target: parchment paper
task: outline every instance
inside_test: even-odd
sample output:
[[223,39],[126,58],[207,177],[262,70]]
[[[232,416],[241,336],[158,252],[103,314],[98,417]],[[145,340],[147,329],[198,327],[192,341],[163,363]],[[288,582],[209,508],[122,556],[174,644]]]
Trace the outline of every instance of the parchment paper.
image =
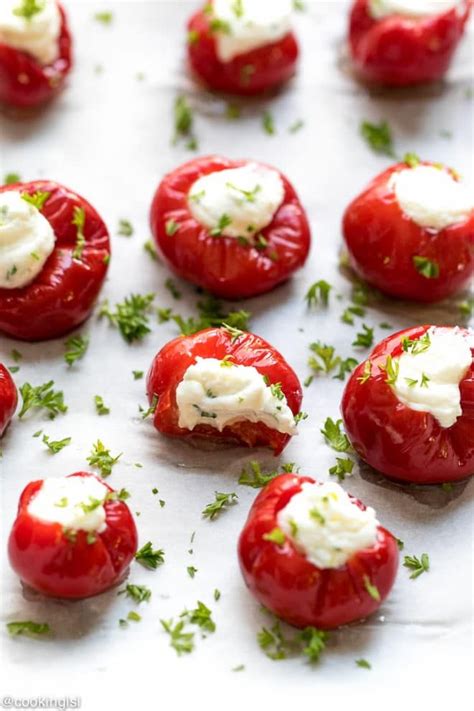
[[[257,630],[271,622],[246,590],[237,567],[236,540],[257,491],[236,484],[243,465],[254,458],[271,469],[277,465],[269,452],[240,449],[206,454],[161,437],[139,414],[138,405],[146,406],[143,380],[133,380],[132,370],[146,370],[158,349],[177,334],[176,325],[152,323],[153,332],[139,345],[127,345],[116,331],[95,316],[80,330],[92,340],[86,357],[69,369],[63,361],[65,339],[31,346],[1,337],[0,358],[10,366],[12,347],[24,354],[15,382],[39,384],[52,378],[63,392],[70,411],[52,422],[40,414],[14,421],[2,443],[1,650],[0,690],[3,697],[81,696],[83,709],[238,708],[244,703],[274,708],[307,707],[374,709],[457,706],[465,710],[472,699],[472,656],[473,483],[452,490],[399,488],[363,466],[343,485],[376,509],[382,522],[405,542],[405,554],[430,554],[431,571],[413,582],[402,566],[393,592],[378,614],[363,623],[332,634],[328,649],[314,669],[300,657],[276,663],[267,659],[256,643]],[[0,117],[0,173],[19,172],[24,179],[53,178],[84,194],[105,217],[113,237],[113,260],[102,297],[116,303],[132,292],[157,292],[156,303],[190,316],[196,297],[193,287],[177,282],[184,296],[176,303],[163,285],[169,273],[146,254],[142,244],[149,239],[148,212],[152,195],[162,175],[193,156],[183,145],[173,146],[173,100],[184,91],[195,109],[199,154],[217,153],[275,163],[293,181],[310,216],[314,242],[308,266],[276,292],[245,303],[252,315],[251,328],[277,346],[304,380],[310,341],[330,342],[343,357],[365,358],[367,352],[351,348],[357,328],[340,323],[340,315],[349,302],[351,282],[339,269],[340,221],[345,206],[391,159],[373,154],[358,135],[361,120],[390,121],[398,155],[413,150],[423,157],[448,163],[473,180],[472,29],[462,46],[446,83],[411,91],[368,91],[349,74],[344,47],[347,11],[346,2],[310,2],[296,21],[303,52],[298,78],[271,101],[243,103],[243,117],[232,122],[225,118],[226,102],[198,90],[186,74],[183,49],[185,21],[197,3],[173,1],[88,3],[70,0],[67,4],[75,40],[76,65],[67,89],[55,104],[36,117]],[[86,458],[98,436],[115,453],[124,452],[108,482],[130,490],[142,544],[149,540],[166,551],[166,563],[153,573],[134,565],[129,580],[152,588],[152,600],[139,606],[143,621],[120,630],[118,620],[137,607],[114,590],[88,601],[72,603],[23,598],[19,581],[9,568],[4,549],[20,493],[29,480],[87,469]],[[336,458],[318,433],[327,415],[337,419],[343,383],[321,376],[305,392],[304,409],[310,414],[280,460],[296,462],[302,472],[325,480]],[[428,308],[391,301],[376,302],[363,321],[375,327],[376,341],[388,334],[377,325],[388,320],[395,330],[420,323],[453,324],[459,321],[456,300]],[[196,605],[198,599],[211,607],[218,631],[197,643],[193,654],[178,659],[159,623]],[[49,622],[55,633],[52,639],[8,638],[5,622],[23,619]],[[303,297],[310,284],[322,277],[334,285],[330,308],[308,312]],[[237,491],[240,502],[214,522],[202,520],[201,511],[217,491]],[[53,457],[33,434],[40,428],[54,440],[72,435],[72,445]],[[261,128],[263,110],[271,110],[278,132],[270,137]],[[118,219],[130,219],[135,233],[130,239],[116,235]],[[92,400],[99,393],[111,409],[110,416],[97,417]],[[113,23],[107,27],[92,19],[96,11],[112,10]],[[357,668],[355,658],[369,659],[372,671]],[[305,128],[293,135],[287,128],[301,118]],[[186,572],[189,564],[199,569],[193,580]],[[223,593],[219,603],[212,598],[215,587]],[[243,663],[245,671],[231,671]]]

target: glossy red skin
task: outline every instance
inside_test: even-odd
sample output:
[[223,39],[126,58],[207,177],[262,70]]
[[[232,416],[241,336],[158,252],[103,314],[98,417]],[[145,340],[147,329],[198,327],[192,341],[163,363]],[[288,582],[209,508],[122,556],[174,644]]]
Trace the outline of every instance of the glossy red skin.
[[[222,298],[231,299],[249,298],[269,291],[289,278],[291,274],[304,265],[309,252],[311,237],[307,216],[293,187],[280,172],[286,194],[270,225],[260,231],[268,242],[268,247],[263,251],[239,243],[237,239],[229,237],[213,237],[208,229],[197,221],[190,213],[187,197],[192,186],[200,177],[222,170],[245,166],[250,161],[236,161],[216,156],[207,156],[186,163],[165,177],[156,191],[151,208],[151,228],[160,255],[174,273]],[[166,233],[166,223],[173,219],[180,227],[172,237]]]
[[369,357],[372,364],[371,377],[364,383],[358,381],[364,374],[364,362],[353,371],[344,391],[341,407],[345,430],[354,448],[362,459],[389,478],[417,484],[435,484],[455,482],[474,475],[474,348],[471,367],[460,384],[462,414],[451,428],[443,428],[431,414],[412,410],[399,401],[392,389],[386,382],[386,375],[380,366],[384,366],[388,355],[395,358],[402,354],[401,340],[404,336],[414,340],[420,337],[431,327],[425,325],[404,330],[390,336],[377,345]]
[[350,16],[349,39],[352,56],[356,69],[363,79],[381,84],[395,86],[407,86],[441,79],[447,71],[457,46],[463,35],[470,10],[470,2],[466,0],[460,6],[438,15],[434,15],[421,19],[414,19],[394,14],[378,20],[372,17],[368,9],[369,0],[355,0]]
[[[403,213],[389,182],[392,174],[406,168],[406,164],[397,164],[379,175],[368,186],[348,207],[343,218],[343,233],[348,250],[351,265],[359,276],[388,295],[428,303],[438,301],[451,296],[468,284],[474,274],[474,209],[465,222],[456,224],[437,232],[421,227]],[[438,263],[440,271],[438,278],[427,278],[418,272],[413,263],[413,256],[423,256]]]
[[9,424],[15,412],[18,401],[18,396],[15,384],[9,372],[5,366],[0,363],[0,437],[3,435]]
[[[62,336],[78,326],[89,317],[106,276],[110,254],[110,246],[108,230],[102,219],[93,207],[83,198],[65,187],[50,181],[34,181],[0,187],[0,192],[11,190],[26,192],[30,194],[40,191],[52,193],[41,211],[50,223],[56,235],[56,246],[37,278],[26,287],[15,289],[0,289],[0,330],[12,337],[27,341],[45,340]],[[74,206],[83,208],[86,214],[84,233],[86,244],[80,261],[72,258],[77,239],[77,229],[72,223]]]
[[61,30],[59,40],[59,54],[57,59],[49,65],[42,65],[34,58],[25,52],[0,43],[0,102],[12,106],[22,108],[36,107],[49,101],[61,91],[72,66],[72,40],[63,6],[59,5],[62,18]]
[[[100,594],[123,580],[137,550],[137,530],[131,513],[127,505],[120,501],[105,501],[107,527],[104,532],[96,534],[96,542],[87,543],[87,532],[78,531],[76,541],[72,542],[66,537],[60,524],[44,522],[28,514],[28,505],[42,486],[42,480],[29,483],[20,497],[18,513],[9,537],[8,550],[10,564],[21,580],[35,590],[45,595],[59,598],[80,599]],[[84,472],[78,472],[70,476],[88,477],[94,475]],[[103,482],[108,491],[114,491]]]
[[280,353],[264,340],[251,333],[245,333],[233,342],[231,336],[223,329],[211,328],[186,337],[178,337],[163,347],[155,357],[147,377],[147,393],[150,405],[155,395],[159,398],[154,417],[154,425],[158,431],[168,436],[182,438],[194,441],[236,444],[252,447],[263,446],[271,448],[277,456],[281,452],[292,437],[269,428],[262,423],[238,422],[224,428],[222,432],[210,426],[200,424],[191,431],[178,426],[179,415],[176,399],[176,390],[188,367],[195,363],[197,357],[223,359],[229,355],[233,356],[231,362],[237,365],[254,366],[263,376],[267,376],[271,384],[280,383],[288,405],[295,416],[300,411],[302,400],[302,389],[297,376]]
[[[260,493],[253,504],[238,543],[238,553],[241,571],[247,586],[256,599],[268,609],[286,622],[300,628],[312,626],[322,629],[332,629],[367,617],[378,609],[392,588],[398,567],[398,549],[396,541],[392,534],[382,527],[378,527],[378,540],[373,547],[357,552],[341,567],[334,569],[321,569],[308,561],[288,537],[282,546],[262,538],[278,526],[277,516],[295,494],[300,492],[302,484],[306,482],[315,483],[313,478],[291,474],[282,474],[271,481]],[[367,578],[379,590],[380,600],[374,600],[366,589]],[[355,502],[363,511],[366,507],[355,498]]]
[[[200,10],[189,21],[187,29],[198,37],[197,41],[188,43],[188,59],[193,72],[210,88],[217,91],[233,94],[250,96],[262,93],[291,79],[295,73],[299,54],[299,48],[294,33],[289,33],[282,39],[237,56],[228,62],[222,62],[217,55],[215,34],[211,31],[210,24],[211,17]],[[254,68],[253,74],[246,74],[245,68],[250,66]]]

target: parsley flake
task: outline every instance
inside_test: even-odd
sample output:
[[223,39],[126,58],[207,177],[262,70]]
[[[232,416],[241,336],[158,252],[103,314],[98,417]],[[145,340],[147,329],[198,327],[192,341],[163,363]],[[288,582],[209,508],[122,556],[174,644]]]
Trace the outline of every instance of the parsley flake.
[[412,571],[409,579],[415,579],[424,573],[430,571],[430,562],[428,554],[423,553],[420,558],[413,556],[405,556],[404,559],[403,566]]
[[68,408],[64,403],[63,391],[53,391],[54,381],[50,381],[40,386],[33,386],[29,383],[25,383],[19,388],[22,399],[22,406],[18,416],[20,419],[31,409],[44,409],[49,413],[50,419],[54,419],[58,413],[66,413]]
[[229,493],[215,492],[215,501],[210,503],[203,509],[202,514],[203,518],[206,518],[212,521],[219,517],[225,509],[237,503],[238,497],[237,493]]
[[149,541],[137,551],[134,559],[148,569],[155,570],[165,562],[164,557],[165,554],[163,549],[154,549],[153,544]]
[[65,343],[67,349],[64,355],[64,360],[70,367],[78,360],[82,359],[86,353],[89,346],[89,339],[87,336],[80,335],[76,336],[70,336]]
[[111,474],[113,466],[116,464],[122,455],[122,453],[114,457],[111,454],[110,449],[106,448],[101,440],[98,440],[93,446],[91,453],[87,459],[87,462],[93,467],[98,468],[102,477],[107,477]]

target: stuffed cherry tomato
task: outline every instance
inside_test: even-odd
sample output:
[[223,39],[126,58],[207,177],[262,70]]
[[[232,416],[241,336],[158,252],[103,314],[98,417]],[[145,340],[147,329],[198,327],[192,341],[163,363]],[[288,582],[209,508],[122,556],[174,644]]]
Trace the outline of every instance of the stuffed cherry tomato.
[[409,164],[403,163],[392,167],[374,179],[362,194],[349,205],[344,216],[343,231],[352,266],[361,277],[382,291],[392,296],[424,302],[434,302],[454,294],[469,282],[474,272],[474,203],[471,195],[456,173],[442,166],[419,162],[414,157]]
[[165,177],[154,196],[151,211],[151,227],[159,252],[170,268],[178,275],[220,297],[234,299],[251,297],[268,291],[289,278],[291,274],[305,263],[310,248],[310,231],[306,214],[293,188],[286,178],[276,170],[265,165],[247,161],[239,161],[213,156],[198,159],[188,162]]
[[463,34],[470,10],[470,0],[424,0],[417,2],[410,0],[356,0],[351,13],[349,36],[351,52],[357,71],[366,80],[393,86],[404,86],[441,79],[447,71],[454,53]]
[[60,91],[71,68],[71,38],[64,9],[56,0],[41,0],[41,2],[32,2],[28,0],[2,0],[0,11],[0,102],[17,107],[33,107],[44,103],[52,98]]
[[378,609],[392,588],[398,567],[398,550],[396,538],[380,525],[373,510],[348,494],[337,483],[319,483],[309,477],[285,474],[277,477],[265,487],[254,502],[239,540],[238,551],[241,570],[248,588],[260,603],[286,622],[300,628],[311,626],[323,629],[331,629],[366,617]]
[[363,460],[388,477],[418,484],[439,484],[461,480],[474,474],[474,333],[460,328],[425,326],[404,330],[385,339],[375,348],[367,360],[356,368],[347,384],[342,401],[342,413],[346,432],[354,448]]
[[188,25],[188,54],[191,67],[195,74],[211,89],[241,95],[250,95],[262,93],[289,80],[295,73],[299,52],[298,44],[292,30],[292,0],[273,0],[269,2],[256,2],[252,0],[213,0],[192,17]]
[[18,397],[16,386],[8,370],[0,363],[0,437],[3,435],[10,422],[17,407]]
[[43,594],[60,598],[84,598],[96,595],[123,581],[137,550],[137,532],[131,512],[116,492],[92,474],[80,472],[66,477],[52,478],[31,482],[24,490],[20,499],[18,513],[9,538],[8,551],[11,565],[24,584]]
[[147,392],[150,404],[155,404],[154,425],[162,433],[169,436],[184,438],[198,444],[213,443],[241,444],[249,447],[266,446],[279,455],[293,435],[297,434],[297,424],[301,417],[302,390],[297,376],[280,354],[264,340],[252,334],[225,327],[205,330],[188,337],[180,337],[167,344],[155,357],[147,377]]
[[89,316],[105,278],[110,257],[110,246],[107,228],[95,209],[79,195],[56,183],[48,181],[33,182],[0,187],[0,326],[0,330],[12,337],[28,341],[44,340],[61,336],[78,326]]

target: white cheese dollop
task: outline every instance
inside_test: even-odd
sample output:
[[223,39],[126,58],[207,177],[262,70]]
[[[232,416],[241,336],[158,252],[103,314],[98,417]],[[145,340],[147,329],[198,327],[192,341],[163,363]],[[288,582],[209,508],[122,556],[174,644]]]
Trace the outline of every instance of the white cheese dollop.
[[41,488],[28,505],[28,514],[46,523],[58,523],[66,530],[70,531],[103,532],[106,527],[106,515],[104,504],[108,491],[107,487],[93,476],[71,476],[73,477],[48,478],[44,480]]
[[423,18],[428,16],[441,14],[461,4],[462,0],[369,0],[369,11],[374,19],[380,19],[392,15],[399,15],[414,18]]
[[33,281],[39,274],[54,249],[56,240],[54,232],[49,222],[35,206],[23,199],[19,191],[7,191],[0,193],[0,288],[12,289],[21,288]]
[[179,427],[191,430],[198,425],[208,425],[222,431],[226,426],[238,421],[247,420],[255,423],[262,422],[270,428],[289,435],[297,434],[295,419],[279,386],[267,385],[263,377],[254,366],[232,365],[231,361],[222,361],[212,358],[199,358],[187,369],[182,380],[177,387],[176,396],[179,412]]
[[304,482],[301,491],[293,496],[285,507],[279,511],[277,518],[278,526],[294,543],[299,551],[304,554],[308,561],[320,568],[337,568],[345,564],[354,553],[372,547],[376,543],[378,523],[374,509],[369,507],[364,511],[357,506],[339,484],[329,482],[320,484]]
[[292,29],[292,0],[214,0],[212,19],[218,23],[215,33],[218,59],[222,62],[229,62],[237,56],[247,53],[258,48],[282,40]]
[[468,338],[457,328],[441,328],[431,327],[422,341],[418,341],[398,358],[398,374],[392,388],[398,399],[412,410],[430,413],[444,429],[451,427],[462,413],[459,384],[466,374],[472,362],[472,355]]
[[278,172],[260,164],[250,163],[242,167],[214,172],[200,178],[193,184],[188,196],[188,203],[192,216],[211,231],[216,230],[216,237],[221,236],[251,239],[260,231],[271,223],[276,212],[283,202],[284,196],[284,186]]
[[455,180],[449,172],[443,168],[425,165],[419,165],[393,173],[390,179],[390,186],[393,190],[402,212],[422,227],[438,231],[467,220],[474,208],[474,200],[468,189],[462,182]]
[[26,18],[16,13],[22,6],[22,0],[1,0],[0,7],[0,42],[31,55],[42,65],[48,65],[55,61],[59,54],[59,40],[62,22],[59,8],[56,0],[38,0],[37,4],[41,6],[41,10]]

